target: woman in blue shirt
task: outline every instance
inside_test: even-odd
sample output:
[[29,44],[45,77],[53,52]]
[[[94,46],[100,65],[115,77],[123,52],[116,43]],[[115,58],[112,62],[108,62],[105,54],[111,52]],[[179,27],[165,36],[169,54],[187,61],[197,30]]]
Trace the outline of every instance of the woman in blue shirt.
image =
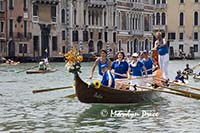
[[[137,53],[133,53],[132,58],[133,59],[129,66],[128,73],[128,79],[132,81],[131,82],[131,85],[135,85],[144,86],[144,81],[143,83],[142,79],[135,79],[131,80],[131,76],[131,72],[132,72],[132,76],[137,78],[138,77],[143,76],[142,70],[144,70],[146,76],[147,76],[147,72],[145,67],[143,63],[139,61],[138,56],[138,54]],[[136,88],[130,87],[130,90],[136,90]]]
[[141,62],[142,62],[147,70],[147,74],[150,75],[154,74],[153,73],[152,69],[153,67],[154,62],[152,58],[148,56],[148,52],[147,51],[143,51],[142,55],[143,53],[143,58]]
[[101,70],[103,74],[101,84],[105,86],[112,87],[110,88],[115,88],[115,82],[114,77],[111,73],[110,70],[108,70],[107,66],[108,68],[107,64],[103,64],[102,66],[101,64]]
[[110,59],[107,58],[107,51],[105,50],[101,50],[101,57],[98,57],[95,61],[94,65],[93,65],[91,74],[89,78],[90,79],[94,78],[93,77],[94,71],[97,65],[98,67],[98,74],[101,76],[103,76],[103,74],[101,70],[101,65],[106,64],[107,64],[109,71],[111,68],[111,63]]
[[114,61],[113,62],[111,68],[112,69],[114,70],[115,78],[116,79],[128,78],[127,77],[128,65],[127,61],[124,60],[125,56],[126,55],[122,52],[118,52],[117,55],[117,59]]

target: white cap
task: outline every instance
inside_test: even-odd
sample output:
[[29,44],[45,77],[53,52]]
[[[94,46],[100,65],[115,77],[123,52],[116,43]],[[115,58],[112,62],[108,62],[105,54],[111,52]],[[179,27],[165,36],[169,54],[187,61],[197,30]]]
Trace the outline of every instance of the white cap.
[[138,54],[137,53],[133,53],[132,56],[133,57],[138,57]]

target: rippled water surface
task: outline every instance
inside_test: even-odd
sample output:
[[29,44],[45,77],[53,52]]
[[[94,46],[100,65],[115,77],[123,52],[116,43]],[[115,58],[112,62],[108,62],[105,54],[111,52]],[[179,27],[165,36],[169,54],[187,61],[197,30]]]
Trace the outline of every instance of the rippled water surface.
[[[81,132],[79,133],[88,132],[132,132],[196,132],[200,132],[200,101],[188,98],[166,94],[161,94],[162,98],[155,101],[143,104],[116,105],[108,104],[87,104],[81,103],[76,99],[63,98],[67,95],[74,94],[74,89],[72,88],[64,90],[60,90],[35,94],[32,94],[32,90],[67,86],[71,86],[73,83],[73,75],[65,72],[64,67],[64,63],[51,63],[51,67],[55,67],[59,70],[57,72],[45,74],[27,74],[24,72],[17,73],[17,72],[38,64],[34,64],[29,63],[27,64],[20,64],[17,66],[0,66],[0,132],[32,132],[36,133],[47,132]],[[185,60],[181,61],[170,61],[169,70],[171,80],[176,74],[176,70],[184,68],[186,63],[188,63],[192,66],[196,65],[200,60]],[[87,82],[93,82],[88,79],[92,63],[82,63],[82,72],[81,77]],[[114,116],[112,112],[121,111],[127,113],[129,110],[129,116],[126,115],[122,116]],[[200,81],[195,81],[190,77],[190,85],[200,88]],[[147,112],[155,116],[144,116]],[[195,71],[199,72],[200,68],[197,68]]]

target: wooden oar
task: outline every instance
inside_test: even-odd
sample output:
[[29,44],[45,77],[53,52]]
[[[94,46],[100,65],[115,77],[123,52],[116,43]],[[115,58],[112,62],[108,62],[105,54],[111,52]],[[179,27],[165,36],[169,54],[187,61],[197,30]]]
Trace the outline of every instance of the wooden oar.
[[[191,89],[200,91],[200,88],[198,88],[184,84],[179,84],[172,81],[169,82],[169,83],[180,86],[190,88]],[[166,80],[155,77],[157,81],[158,80],[165,82],[164,81]]]
[[75,98],[77,96],[75,92],[74,94],[71,94],[64,97],[65,98]]
[[194,66],[190,69],[194,70],[197,66],[200,66],[200,64],[198,64]]
[[66,87],[61,87],[51,88],[38,90],[33,90],[32,93],[37,93],[51,91],[60,90],[69,88],[73,88],[73,86],[64,86]]
[[33,67],[32,67],[21,70],[16,72],[17,73],[23,72],[28,70],[33,69],[37,67],[38,67],[38,65]]
[[[178,92],[191,97],[196,99],[200,99],[200,94],[195,93],[191,92],[178,89],[165,86],[161,85],[157,85],[156,83],[157,86],[168,89],[174,91]],[[146,81],[144,81],[153,85],[154,83]]]
[[[191,89],[200,91],[200,88],[198,88],[191,86],[183,84],[179,84],[174,82],[172,82],[173,84],[184,87],[191,88]],[[170,83],[171,83],[171,82],[170,81]]]
[[[147,87],[139,86],[135,86],[142,89],[148,89],[149,90],[162,92],[172,94],[186,97],[191,98],[198,99],[199,101],[200,97],[195,97],[188,94],[180,93],[169,91],[162,90],[158,89],[155,89]],[[159,88],[160,88],[160,87],[159,86]]]

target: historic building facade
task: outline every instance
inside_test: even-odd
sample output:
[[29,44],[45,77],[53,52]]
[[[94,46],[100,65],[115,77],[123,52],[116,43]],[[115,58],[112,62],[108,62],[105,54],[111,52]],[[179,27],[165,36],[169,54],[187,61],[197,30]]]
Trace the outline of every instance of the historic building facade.
[[6,55],[6,49],[7,51],[6,46],[6,35],[7,31],[6,26],[7,22],[6,24],[6,8],[7,0],[0,0],[0,56],[2,56]]
[[[77,47],[75,48],[80,49],[85,53],[99,53],[101,49],[107,49],[112,57],[115,55],[117,51],[123,51],[126,53],[131,53],[141,51],[145,49],[150,50],[152,46],[153,39],[152,34],[152,25],[154,6],[152,0],[17,0],[19,1],[11,0],[0,0],[0,4],[2,2],[8,10],[3,11],[3,6],[0,5],[0,15],[1,26],[4,27],[5,35],[1,31],[0,36],[0,44],[1,56],[18,57],[59,57],[72,47]],[[6,23],[2,24],[5,19]]]
[[145,49],[148,50],[150,49],[153,41],[152,34],[152,23],[154,7],[151,0],[116,0],[88,0],[84,1],[80,0],[72,0],[70,4],[70,14],[71,22],[69,30],[72,36],[71,37],[70,46],[75,46],[78,48],[82,48],[84,52],[89,53],[93,53],[93,52],[98,54],[101,49],[108,49],[112,56],[118,51],[122,50],[126,53],[131,53],[140,51]]
[[31,28],[30,11],[31,7],[30,6],[30,2],[25,0],[17,0],[19,1],[11,0],[7,0],[6,13],[6,24],[7,22],[6,29],[6,48],[7,50],[6,55],[10,57],[21,56],[29,56],[31,53],[30,47],[29,46],[31,45],[32,33]]
[[184,56],[190,58],[196,57],[199,58],[200,56],[200,50],[199,52],[200,47],[199,36],[200,32],[199,27],[200,18],[199,15],[199,11],[200,1],[198,0],[178,0],[174,1],[170,0],[154,0],[155,7],[154,16],[154,32],[159,30],[163,33],[163,37],[167,39],[170,46],[170,56],[171,58]]

